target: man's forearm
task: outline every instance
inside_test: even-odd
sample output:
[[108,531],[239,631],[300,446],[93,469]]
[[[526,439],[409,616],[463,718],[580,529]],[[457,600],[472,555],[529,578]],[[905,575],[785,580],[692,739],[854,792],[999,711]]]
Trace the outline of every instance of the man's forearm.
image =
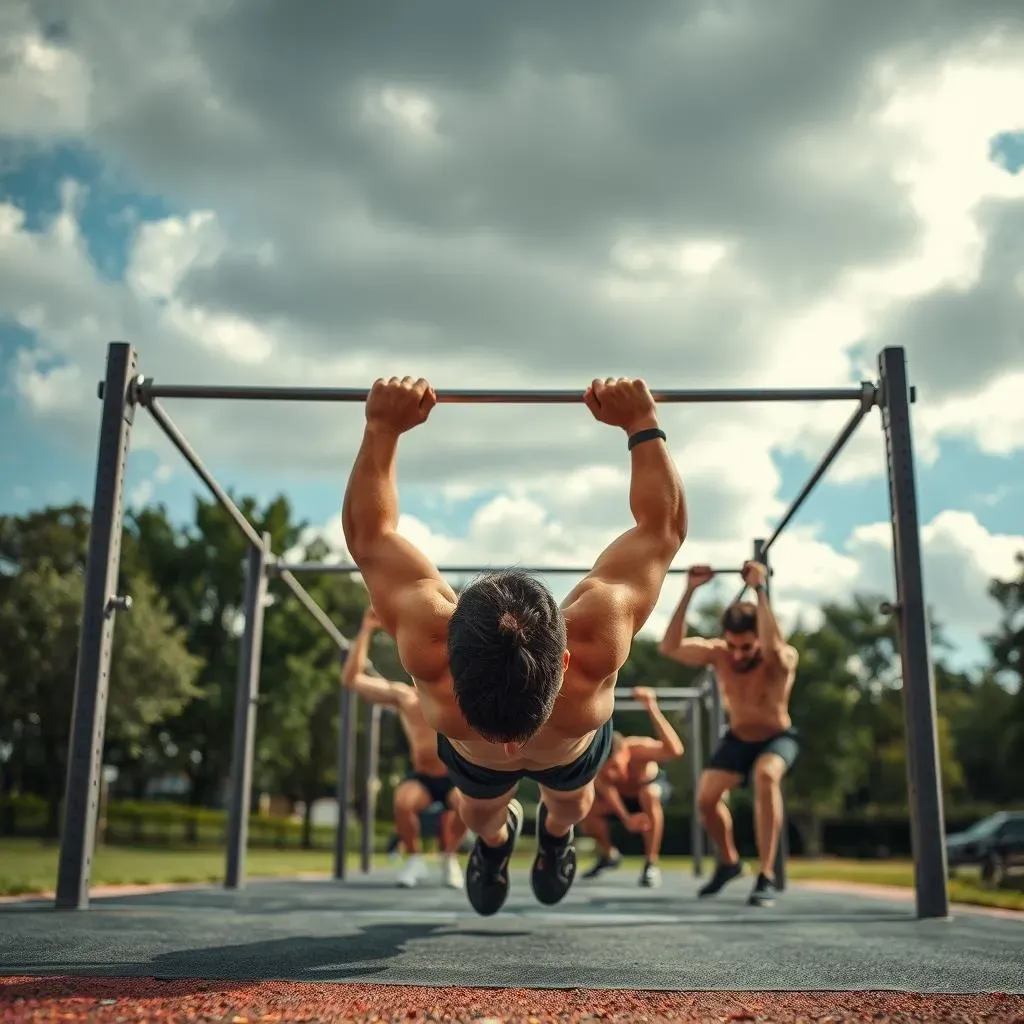
[[666,750],[670,751],[673,756],[681,756],[683,752],[683,744],[680,738],[657,705],[650,707],[650,715],[656,736]]
[[[657,439],[637,443],[631,453],[630,507],[637,526],[677,537],[680,543],[685,539],[687,528],[685,497],[681,479],[665,442]],[[657,421],[652,419],[636,425],[632,432],[657,426]]]
[[614,813],[623,821],[628,816],[628,812],[616,788],[606,784],[597,783],[595,787],[598,795],[604,799],[609,805]]
[[659,646],[659,650],[665,654],[670,654],[680,647],[687,631],[686,616],[688,609],[695,591],[692,587],[688,586],[669,623],[664,636]]
[[762,648],[774,648],[785,641],[770,605],[766,588],[761,588],[757,595],[757,603],[758,609],[757,613],[758,639]]
[[378,538],[397,529],[399,513],[396,466],[397,458],[398,435],[368,425],[354,463],[345,493],[342,516],[343,530],[349,553],[357,565],[364,550]]
[[347,687],[351,686],[358,676],[364,672],[368,655],[371,638],[371,631],[362,626],[357,633],[348,652],[342,669],[341,678],[342,684]]

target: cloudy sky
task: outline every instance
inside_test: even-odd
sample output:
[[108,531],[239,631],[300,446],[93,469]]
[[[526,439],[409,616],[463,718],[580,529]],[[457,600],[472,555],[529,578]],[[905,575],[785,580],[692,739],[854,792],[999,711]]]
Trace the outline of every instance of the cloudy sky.
[[[1024,7],[1016,0],[867,0],[842,5],[821,0],[524,0],[514,3],[305,0],[3,0],[0,18],[0,503],[7,512],[90,497],[105,344],[116,337],[138,346],[141,371],[164,382],[369,385],[379,375],[415,373],[441,387],[584,387],[596,375],[642,376],[654,387],[843,386],[874,378],[880,348],[904,345],[919,399],[914,411],[928,596],[970,662],[995,618],[985,581],[1011,572],[1024,538]],[[442,407],[402,444],[403,528],[441,562],[587,563],[628,523],[626,454],[620,433],[593,423],[584,407]],[[736,565],[774,524],[848,414],[845,405],[664,406],[661,415],[688,491],[691,533],[679,560]],[[340,539],[336,514],[363,420],[361,407],[168,402],[167,409],[226,486],[265,497],[284,489],[302,517]],[[877,410],[775,549],[777,603],[787,618],[857,590],[893,594],[882,432]],[[128,489],[133,503],[158,500],[185,517],[197,484],[171,447],[144,416],[135,434]],[[648,628],[661,629],[680,590],[674,576]]]

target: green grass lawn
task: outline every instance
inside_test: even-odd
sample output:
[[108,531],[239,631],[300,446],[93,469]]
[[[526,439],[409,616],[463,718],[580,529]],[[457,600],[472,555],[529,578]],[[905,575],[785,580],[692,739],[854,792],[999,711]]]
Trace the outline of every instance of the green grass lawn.
[[[222,880],[226,857],[221,849],[211,849],[109,846],[98,850],[93,862],[92,885],[215,882]],[[0,842],[0,896],[52,891],[55,884],[58,846],[33,840],[4,840]],[[834,881],[912,887],[914,871],[909,861],[793,860],[788,865],[789,878],[796,880]],[[330,874],[334,855],[328,850],[273,849],[255,848],[248,851],[246,869],[249,877],[285,877],[303,874]],[[976,872],[960,871],[951,879],[950,894],[952,901],[1024,910],[1024,891],[1018,888],[991,889],[981,885]],[[692,871],[690,858],[668,858],[662,863],[666,871]],[[639,873],[641,861],[628,857],[619,872]],[[533,857],[527,847],[515,859],[524,867]],[[349,858],[349,870],[359,871],[358,852]],[[374,859],[375,866],[383,866],[387,859],[379,853]],[[582,864],[586,864],[590,855],[582,854]]]

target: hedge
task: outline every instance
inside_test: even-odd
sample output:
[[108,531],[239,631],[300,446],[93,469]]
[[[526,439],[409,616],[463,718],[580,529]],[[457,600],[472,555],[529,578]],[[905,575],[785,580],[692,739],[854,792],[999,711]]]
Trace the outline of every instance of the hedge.
[[[184,845],[205,846],[222,846],[226,840],[227,812],[223,810],[160,802],[111,801],[106,808],[104,841],[111,844],[170,846]],[[37,796],[0,797],[0,836],[40,836],[44,834],[47,817],[47,804]],[[301,844],[302,822],[252,813],[249,819],[249,845],[255,847],[296,847]],[[334,845],[335,828],[314,825],[311,836],[313,848],[330,848]],[[350,849],[357,850],[362,825],[353,817],[349,823]],[[390,831],[389,823],[382,821],[376,831],[383,835]]]
[[[113,801],[107,807],[104,841],[113,844],[169,846],[220,846],[226,841],[227,813],[223,810],[168,803]],[[906,857],[911,856],[911,829],[908,815],[904,809],[874,807],[852,815],[827,817],[822,820],[823,854],[855,858]],[[45,802],[36,796],[0,797],[0,836],[42,836],[48,814]],[[293,820],[254,814],[249,819],[249,845],[256,847],[297,847],[301,844],[302,824]],[[690,855],[691,815],[674,800],[667,810],[663,851],[664,855]],[[755,852],[752,807],[747,793],[737,793],[732,802],[735,838],[742,855],[749,856]],[[946,821],[947,832],[962,830],[996,809],[981,805],[947,810]],[[612,823],[613,841],[626,854],[642,853],[642,837],[626,832],[617,821]],[[374,849],[382,849],[393,828],[385,805],[378,803],[380,811],[375,826]],[[788,822],[789,853],[798,857],[806,851],[796,812]],[[312,829],[313,848],[330,849],[334,844],[335,828],[319,826]],[[349,821],[349,849],[358,851],[362,825],[354,813]],[[534,830],[535,802],[523,799],[527,820],[523,831],[528,837]],[[436,833],[430,822],[425,822],[424,837]]]

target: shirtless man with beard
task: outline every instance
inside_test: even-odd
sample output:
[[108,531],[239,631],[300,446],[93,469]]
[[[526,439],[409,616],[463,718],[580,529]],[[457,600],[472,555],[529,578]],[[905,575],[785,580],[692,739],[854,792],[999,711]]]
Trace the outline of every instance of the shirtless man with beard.
[[769,604],[765,586],[765,566],[748,561],[743,568],[743,581],[757,593],[756,603],[740,601],[730,604],[721,617],[721,638],[686,637],[686,614],[695,591],[714,577],[709,566],[694,566],[689,573],[687,589],[670,622],[660,646],[661,654],[691,667],[713,667],[730,727],[719,741],[700,780],[698,803],[702,823],[719,851],[719,862],[711,880],[699,891],[702,897],[716,895],[728,882],[740,876],[743,870],[733,837],[732,818],[723,798],[727,792],[752,779],[755,793],[755,834],[761,867],[749,899],[750,905],[767,906],[775,901],[774,864],[783,818],[781,781],[799,754],[799,737],[787,711],[798,664],[798,652],[784,639]]
[[441,803],[446,808],[440,822],[439,842],[442,858],[442,881],[450,888],[463,888],[463,877],[457,858],[458,847],[467,830],[454,808],[455,787],[437,753],[437,734],[424,717],[418,692],[412,685],[371,676],[365,670],[371,637],[380,624],[371,606],[367,611],[342,669],[342,684],[368,703],[395,708],[409,745],[412,770],[394,792],[394,817],[396,830],[408,858],[397,879],[399,887],[412,888],[424,879],[427,869],[421,851],[419,815],[433,803]]

